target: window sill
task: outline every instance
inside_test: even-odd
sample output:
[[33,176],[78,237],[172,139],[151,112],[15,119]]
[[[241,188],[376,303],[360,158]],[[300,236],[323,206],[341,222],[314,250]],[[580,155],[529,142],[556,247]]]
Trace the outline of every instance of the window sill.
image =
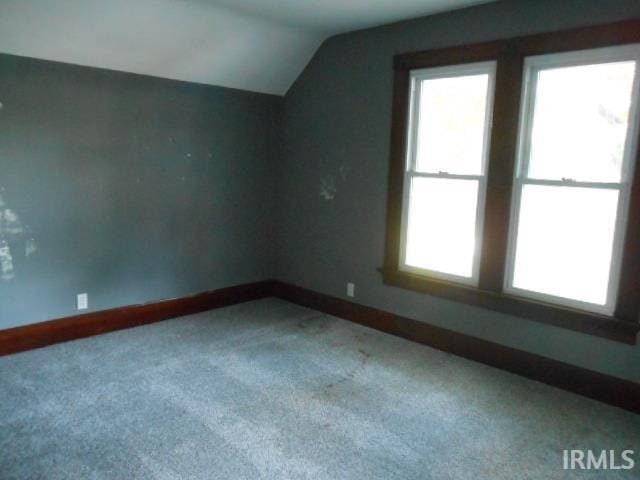
[[384,284],[419,292],[524,318],[632,345],[636,344],[636,336],[640,328],[638,323],[561,306],[554,305],[505,294],[480,289],[442,280],[438,280],[407,272],[395,270],[377,269],[382,273]]

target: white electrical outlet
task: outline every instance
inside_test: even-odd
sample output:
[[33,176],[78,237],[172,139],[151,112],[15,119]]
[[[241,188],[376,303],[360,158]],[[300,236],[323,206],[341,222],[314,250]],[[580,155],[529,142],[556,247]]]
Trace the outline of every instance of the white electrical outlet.
[[82,293],[77,295],[77,309],[79,310],[83,310],[88,308],[88,294],[86,293]]
[[347,296],[350,297],[354,297],[355,293],[355,287],[354,283],[347,283]]

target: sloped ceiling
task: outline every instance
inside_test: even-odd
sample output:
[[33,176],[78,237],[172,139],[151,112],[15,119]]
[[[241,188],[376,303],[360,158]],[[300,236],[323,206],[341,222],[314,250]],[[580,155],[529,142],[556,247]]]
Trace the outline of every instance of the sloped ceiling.
[[0,0],[0,52],[31,57],[143,74],[280,95],[284,94],[303,69],[323,40],[334,34],[486,2],[490,0]]

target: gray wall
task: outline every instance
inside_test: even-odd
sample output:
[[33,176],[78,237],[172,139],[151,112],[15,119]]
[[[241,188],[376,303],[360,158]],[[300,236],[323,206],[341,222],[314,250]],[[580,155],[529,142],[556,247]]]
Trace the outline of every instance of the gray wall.
[[554,327],[383,285],[376,268],[382,265],[384,242],[392,84],[392,58],[394,54],[640,17],[640,3],[636,0],[546,0],[524,1],[510,0],[334,37],[324,44],[285,98],[283,158],[280,167],[279,252],[276,272],[279,279],[343,298],[347,281],[356,283],[356,301],[447,328],[631,380],[640,381],[640,347],[633,347]]
[[[0,284],[0,329],[75,314],[75,294],[88,291],[91,311],[167,298],[269,278],[272,274],[273,247],[268,240],[272,225],[277,117],[283,98],[56,63],[0,54],[0,191],[4,221],[0,230]],[[12,259],[8,264],[7,245]]]
[[91,311],[167,298],[273,277],[325,293],[344,297],[346,281],[356,282],[356,301],[434,324],[624,378],[640,381],[640,347],[629,346],[384,285],[376,270],[383,258],[392,81],[391,57],[397,53],[640,17],[638,0],[512,0],[334,37],[324,44],[283,101],[277,97],[29,59],[0,54],[0,213],[0,329],[75,314],[75,294],[89,292]]

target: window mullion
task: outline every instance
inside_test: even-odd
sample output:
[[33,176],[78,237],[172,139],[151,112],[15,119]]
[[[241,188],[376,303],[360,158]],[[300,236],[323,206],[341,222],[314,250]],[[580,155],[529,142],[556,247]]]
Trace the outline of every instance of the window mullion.
[[479,276],[479,288],[495,292],[502,292],[505,270],[509,228],[509,221],[511,210],[510,205],[514,175],[514,160],[517,147],[520,104],[522,87],[523,59],[517,51],[503,53],[498,59],[495,78],[493,113],[491,133],[491,142],[487,167],[484,223]]

